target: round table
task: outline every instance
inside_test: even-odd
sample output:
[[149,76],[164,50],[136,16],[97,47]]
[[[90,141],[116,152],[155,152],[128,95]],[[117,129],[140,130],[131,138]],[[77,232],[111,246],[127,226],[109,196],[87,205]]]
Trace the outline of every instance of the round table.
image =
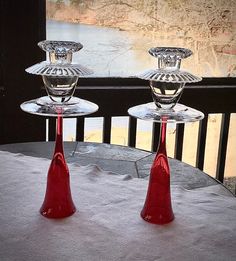
[[47,173],[54,146],[54,142],[36,142],[32,143],[9,144],[0,146],[0,232],[0,260],[20,261],[37,260],[72,260],[92,261],[105,260],[111,261],[120,260],[182,260],[236,260],[235,244],[236,240],[236,201],[234,196],[222,185],[214,179],[201,171],[177,160],[170,159],[172,197],[175,220],[169,224],[162,226],[147,223],[138,216],[146,195],[147,179],[154,155],[150,152],[128,147],[106,144],[75,142],[65,142],[64,147],[65,156],[70,170],[72,194],[77,210],[73,216],[59,220],[43,218],[38,211],[44,196]]
[[[64,142],[64,152],[67,163],[72,163],[76,162],[82,165],[93,164],[98,164],[104,171],[111,171],[120,175],[129,174],[133,177],[144,178],[148,176],[155,154],[151,152],[129,147],[123,146],[100,143],[82,142]],[[171,184],[176,185],[181,185],[187,189],[192,189],[210,186],[216,186],[219,193],[232,195],[231,193],[215,179],[200,170],[180,161],[170,158],[169,160],[171,171]],[[51,159],[53,154],[54,146],[54,142],[31,142],[27,143],[9,144],[0,146],[0,150],[15,153],[20,153],[24,155],[29,156]]]

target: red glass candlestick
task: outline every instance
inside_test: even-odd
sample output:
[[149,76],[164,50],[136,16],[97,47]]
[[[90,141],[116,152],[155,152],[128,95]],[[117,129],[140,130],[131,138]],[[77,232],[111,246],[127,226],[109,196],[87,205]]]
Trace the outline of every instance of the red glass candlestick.
[[76,210],[72,199],[70,187],[69,171],[64,157],[63,146],[63,131],[62,127],[63,123],[62,116],[58,113],[56,138],[55,149],[52,161],[48,172],[46,193],[45,196],[44,201],[40,210],[40,213],[44,216],[48,218],[63,218],[72,215]]
[[171,201],[170,180],[170,171],[168,162],[168,158],[166,152],[166,122],[161,122],[161,129],[159,147],[151,169],[149,181],[149,185],[148,189],[145,203],[143,208],[141,212],[141,217],[146,221],[151,223],[160,224],[165,224],[170,222],[174,219],[174,215],[172,209]]

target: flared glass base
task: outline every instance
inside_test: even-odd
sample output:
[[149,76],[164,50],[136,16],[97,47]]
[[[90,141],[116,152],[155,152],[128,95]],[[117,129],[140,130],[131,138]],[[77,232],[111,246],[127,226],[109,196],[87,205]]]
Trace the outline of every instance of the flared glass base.
[[[47,182],[47,186],[44,201],[40,209],[40,213],[45,217],[50,218],[64,218],[72,215],[76,210],[76,208],[73,202],[70,186],[70,179],[69,170],[66,163],[63,151],[63,146],[61,133],[60,135],[57,135],[56,142],[55,151],[48,171]],[[62,118],[61,123],[62,125]]]
[[128,110],[128,113],[132,116],[136,118],[144,120],[148,120],[156,122],[178,123],[192,122],[197,121],[198,121],[204,118],[204,114],[202,112],[178,103],[172,109],[168,110],[158,109],[154,102],[150,102],[150,103],[143,104],[132,107]]
[[170,176],[170,170],[168,162],[168,159],[166,151],[166,123],[162,123],[161,125],[159,146],[154,160],[150,171],[149,182],[146,198],[143,208],[141,212],[141,217],[146,221],[152,223],[161,225],[166,224],[174,220],[174,214],[172,208],[171,199]]
[[59,113],[62,117],[80,116],[87,115],[95,112],[98,110],[98,106],[95,104],[86,100],[74,97],[69,100],[68,102],[60,103],[55,102],[51,100],[48,96],[44,96],[37,99],[32,100],[22,103],[20,107],[24,111],[28,113],[44,116],[52,116],[57,117]]
[[44,201],[40,209],[40,213],[45,217],[50,218],[64,218],[72,215],[76,210],[76,208],[73,202],[70,186],[70,177],[69,172],[64,155],[63,148],[63,119],[61,115],[58,115],[57,122],[57,127],[55,147],[53,158],[50,165],[47,178],[47,184],[45,196]]

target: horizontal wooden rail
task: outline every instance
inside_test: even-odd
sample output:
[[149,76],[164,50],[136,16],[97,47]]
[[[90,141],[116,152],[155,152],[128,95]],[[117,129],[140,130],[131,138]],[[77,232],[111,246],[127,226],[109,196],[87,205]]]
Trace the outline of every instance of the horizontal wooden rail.
[[[140,104],[150,102],[152,101],[151,94],[148,86],[104,86],[103,87],[97,86],[86,87],[80,87],[76,90],[75,95],[85,99],[89,100],[98,104],[99,108],[98,112],[90,116],[116,116],[127,115],[128,108]],[[234,86],[215,87],[213,86],[209,87],[203,86],[186,86],[182,96],[179,102],[191,107],[195,108],[206,114],[213,113],[236,113],[236,107],[235,99],[236,95],[236,85]]]

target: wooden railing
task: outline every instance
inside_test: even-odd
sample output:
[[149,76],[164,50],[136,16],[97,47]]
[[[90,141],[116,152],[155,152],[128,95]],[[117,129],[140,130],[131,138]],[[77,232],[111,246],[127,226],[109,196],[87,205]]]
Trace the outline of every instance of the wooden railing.
[[[196,157],[196,162],[195,166],[202,170],[204,166],[207,127],[209,114],[213,114],[218,113],[222,114],[221,128],[219,141],[218,158],[216,164],[216,178],[223,183],[229,128],[231,113],[236,113],[236,79],[232,78],[213,78],[205,79],[200,83],[186,87],[182,96],[179,102],[202,111],[206,117],[200,122],[198,134],[198,143]],[[152,101],[149,88],[147,82],[135,79],[96,79],[82,79],[80,83],[81,86],[77,88],[75,95],[99,104],[99,111],[87,117],[103,117],[103,135],[102,142],[106,143],[110,143],[111,139],[111,121],[113,116],[128,116],[127,110],[132,106]],[[176,126],[175,149],[174,157],[182,161],[183,149],[183,142],[185,126],[183,123]],[[137,135],[137,120],[130,116],[128,130],[128,146],[135,147]],[[77,120],[77,127],[76,138],[79,142],[84,140],[84,118],[80,116]],[[154,124],[152,132],[152,151],[156,151],[158,144],[159,124]],[[55,119],[49,119],[49,140],[54,140],[55,130]]]

